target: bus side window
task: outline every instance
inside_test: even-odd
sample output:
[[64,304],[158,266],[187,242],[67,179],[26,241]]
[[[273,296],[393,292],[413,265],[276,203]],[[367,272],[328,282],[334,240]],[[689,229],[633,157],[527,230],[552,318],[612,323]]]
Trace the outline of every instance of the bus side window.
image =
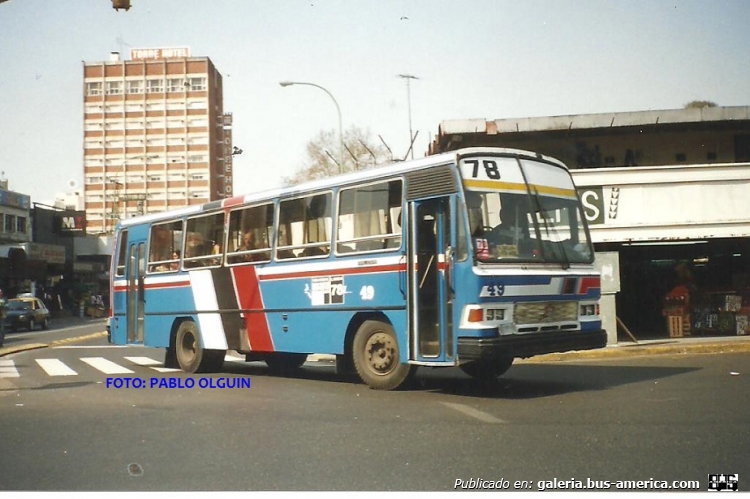
[[221,265],[223,252],[224,230],[224,212],[219,212],[206,215],[197,216],[187,219],[187,233],[184,264],[188,268],[213,267]]
[[175,221],[155,225],[151,227],[149,239],[148,266],[148,272],[163,272],[172,270],[173,257],[173,253],[181,247],[183,230],[182,221]]
[[229,230],[229,247],[227,253],[227,263],[234,264],[249,262],[268,262],[271,256],[269,234],[273,227],[273,202],[262,205],[239,209],[230,213]]
[[116,277],[121,277],[125,276],[125,267],[127,250],[128,234],[128,230],[124,230],[120,232],[120,236],[119,243],[117,251],[117,263],[115,273]]
[[370,252],[394,249],[400,247],[401,228],[399,219],[402,205],[402,181],[398,179],[358,186],[340,190],[338,200],[338,239],[337,252],[348,252],[349,247],[356,252]]

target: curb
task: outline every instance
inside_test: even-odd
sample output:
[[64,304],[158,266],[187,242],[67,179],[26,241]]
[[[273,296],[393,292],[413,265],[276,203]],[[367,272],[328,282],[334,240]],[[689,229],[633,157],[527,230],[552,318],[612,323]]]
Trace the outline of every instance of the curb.
[[70,344],[91,339],[94,339],[107,336],[107,332],[105,330],[104,332],[94,333],[87,335],[61,340],[54,341],[50,343],[36,343],[21,345],[10,347],[4,347],[0,348],[0,357],[7,355],[25,351],[53,347]]
[[556,362],[568,360],[618,358],[672,354],[670,355],[708,354],[750,352],[750,337],[747,341],[733,341],[687,344],[683,343],[665,344],[612,346],[595,350],[566,352],[562,353],[542,355],[520,360],[524,362]]

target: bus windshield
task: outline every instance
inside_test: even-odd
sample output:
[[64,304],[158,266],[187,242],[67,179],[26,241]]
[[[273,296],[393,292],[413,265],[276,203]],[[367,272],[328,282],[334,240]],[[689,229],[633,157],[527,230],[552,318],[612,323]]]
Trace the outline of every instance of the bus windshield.
[[[592,263],[593,251],[585,226],[572,179],[567,171],[554,165],[526,159],[506,158],[497,158],[491,168],[496,168],[495,178],[476,180],[464,177],[468,221],[474,252],[478,261],[483,263],[517,261],[556,263],[567,265],[574,263]],[[483,169],[474,166],[472,160],[465,160],[469,165],[462,168],[465,173]]]

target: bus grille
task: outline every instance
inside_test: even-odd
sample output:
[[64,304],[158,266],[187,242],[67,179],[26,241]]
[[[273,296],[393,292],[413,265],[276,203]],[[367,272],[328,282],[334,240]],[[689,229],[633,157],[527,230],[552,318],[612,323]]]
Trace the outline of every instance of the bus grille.
[[520,303],[515,306],[514,315],[514,322],[518,325],[562,322],[567,321],[577,321],[578,317],[578,307],[576,302],[543,302],[539,303]]

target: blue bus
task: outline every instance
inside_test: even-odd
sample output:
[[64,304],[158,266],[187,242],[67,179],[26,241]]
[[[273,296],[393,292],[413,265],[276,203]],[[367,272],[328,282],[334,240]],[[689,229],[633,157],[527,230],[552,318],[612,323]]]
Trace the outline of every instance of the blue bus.
[[165,349],[165,365],[191,373],[219,371],[228,350],[244,354],[247,361],[265,361],[270,370],[289,371],[299,368],[311,353],[334,355],[338,372],[354,373],[373,389],[396,389],[411,377],[418,366],[457,366],[473,378],[493,379],[508,371],[514,359],[556,352],[601,348],[607,344],[599,313],[600,278],[593,266],[594,252],[581,205],[568,169],[558,160],[526,151],[495,148],[469,148],[294,186],[121,220],[116,227],[111,273],[110,342],[120,345],[139,345]]

